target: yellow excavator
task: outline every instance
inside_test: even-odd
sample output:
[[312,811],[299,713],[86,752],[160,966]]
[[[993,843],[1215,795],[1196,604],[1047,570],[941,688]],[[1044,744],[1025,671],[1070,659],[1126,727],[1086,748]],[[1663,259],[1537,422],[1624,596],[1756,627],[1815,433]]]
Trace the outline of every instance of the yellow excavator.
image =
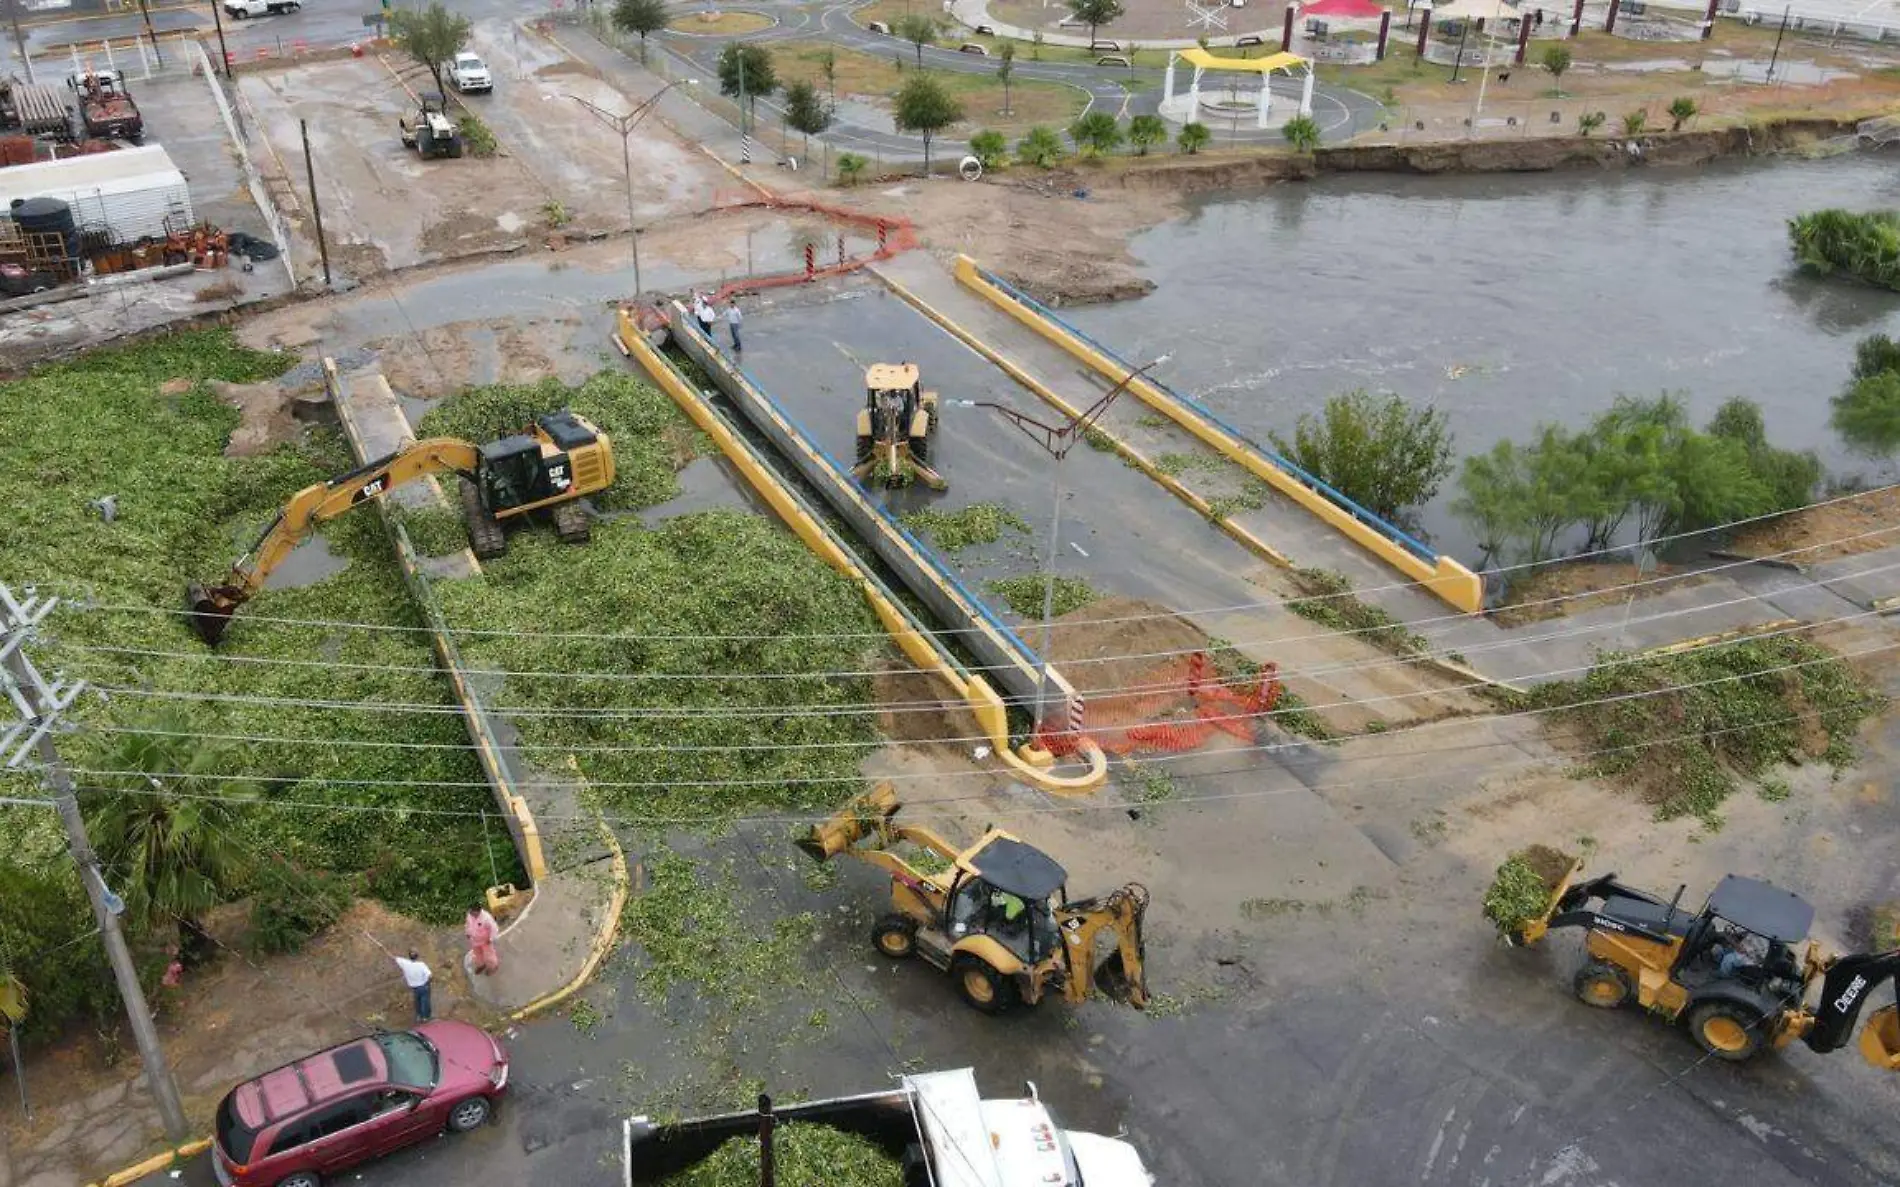
[[207,587],[193,581],[186,593],[193,628],[209,646],[219,643],[234,612],[261,589],[269,575],[315,526],[424,476],[443,473],[459,474],[464,515],[473,552],[482,560],[496,558],[506,551],[505,523],[546,510],[561,541],[581,544],[589,538],[589,519],[576,500],[612,485],[615,471],[610,438],[585,419],[567,410],[542,416],[522,430],[481,446],[453,438],[433,438],[417,442],[347,473],[302,489],[290,499],[252,548],[234,564],[222,583]]
[[922,389],[919,368],[913,363],[879,364],[866,368],[866,406],[857,413],[853,477],[866,484],[900,488],[918,480],[934,490],[947,490],[947,481],[929,465],[939,419],[939,394]]
[[[1711,1056],[1736,1063],[1799,1040],[1818,1053],[1832,1053],[1849,1043],[1862,1008],[1878,986],[1900,974],[1900,951],[1833,955],[1809,938],[1814,908],[1794,893],[1761,880],[1734,875],[1725,876],[1695,915],[1679,908],[1685,887],[1668,900],[1618,882],[1614,874],[1579,881],[1579,862],[1553,888],[1542,914],[1520,922],[1511,938],[1515,944],[1534,944],[1554,929],[1577,927],[1585,931],[1586,961],[1574,976],[1573,989],[1583,1003],[1608,1010],[1632,1003],[1670,1022],[1684,1022],[1692,1038]],[[1890,1003],[1874,1011],[1858,1039],[1858,1049],[1869,1065],[1886,1070],[1900,1070],[1900,1006]]]
[[[997,1014],[1019,1001],[1030,1006],[1057,992],[1073,1004],[1087,1000],[1092,987],[1113,1000],[1146,1008],[1142,923],[1149,900],[1147,888],[1133,882],[1104,897],[1068,901],[1065,870],[1046,854],[1002,830],[990,829],[973,845],[960,851],[931,829],[894,822],[901,805],[888,782],[857,798],[796,843],[818,862],[849,853],[891,874],[893,910],[877,919],[871,939],[880,954],[896,960],[918,955],[951,975],[963,1000],[980,1011]],[[939,870],[921,870],[892,849],[906,843],[931,854]],[[1095,962],[1096,943],[1106,932],[1114,938],[1114,948],[1099,964]]]

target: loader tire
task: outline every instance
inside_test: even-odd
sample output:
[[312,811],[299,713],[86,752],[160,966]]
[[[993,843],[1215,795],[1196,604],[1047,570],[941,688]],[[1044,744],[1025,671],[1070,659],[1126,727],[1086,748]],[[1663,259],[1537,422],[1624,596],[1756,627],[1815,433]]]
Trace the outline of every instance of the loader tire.
[[931,437],[927,434],[923,436],[913,436],[910,440],[910,452],[914,460],[925,466],[930,466],[930,453]]
[[1606,1009],[1616,1009],[1626,1004],[1632,996],[1632,988],[1626,974],[1619,967],[1604,961],[1594,960],[1585,964],[1577,973],[1573,981],[1573,988],[1578,999],[1586,1005]]
[[469,537],[471,549],[478,560],[491,560],[503,556],[506,551],[506,534],[499,521],[482,506],[478,492],[473,484],[465,480],[460,485],[465,524]]
[[862,465],[871,460],[873,449],[873,438],[868,435],[857,435],[855,443],[855,464]]
[[915,954],[916,923],[904,915],[893,913],[879,917],[872,931],[872,943],[879,953],[891,959],[907,959]]
[[1739,1003],[1718,999],[1691,1008],[1688,1025],[1692,1036],[1707,1053],[1717,1058],[1738,1063],[1747,1061],[1758,1053],[1766,1041],[1766,1020],[1761,1014]]
[[1014,983],[986,962],[974,956],[964,955],[953,961],[950,972],[960,994],[968,1004],[979,1011],[991,1014],[1000,1014],[1014,1004],[1016,996]]

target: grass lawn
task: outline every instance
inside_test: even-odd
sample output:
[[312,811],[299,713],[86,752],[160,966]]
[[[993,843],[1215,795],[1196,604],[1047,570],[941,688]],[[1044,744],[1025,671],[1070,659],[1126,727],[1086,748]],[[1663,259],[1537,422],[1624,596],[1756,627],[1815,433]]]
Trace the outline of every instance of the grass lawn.
[[[934,74],[963,106],[964,120],[956,127],[965,130],[993,127],[1002,130],[1019,130],[1038,124],[1065,127],[1081,111],[1088,98],[1081,90],[1060,84],[1013,79],[1010,88],[1010,116],[1002,117],[1004,89],[994,75],[939,71]],[[899,90],[915,65],[914,48],[905,43],[894,43],[891,56],[878,56],[836,48],[836,93],[887,101]],[[819,69],[819,59],[830,46],[815,42],[793,41],[774,46],[774,61],[782,81],[810,80],[823,94],[827,84]]]
[[770,18],[760,13],[734,10],[718,12],[703,12],[679,16],[669,21],[666,27],[669,31],[706,36],[734,36],[752,33],[769,27],[774,23]]

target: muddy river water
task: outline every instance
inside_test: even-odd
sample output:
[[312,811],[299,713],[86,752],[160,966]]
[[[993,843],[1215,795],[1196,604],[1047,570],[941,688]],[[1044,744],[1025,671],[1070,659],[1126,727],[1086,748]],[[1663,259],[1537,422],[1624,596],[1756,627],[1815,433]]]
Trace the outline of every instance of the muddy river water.
[[[1525,439],[1541,421],[1582,424],[1622,393],[1684,392],[1698,423],[1730,396],[1759,402],[1773,440],[1816,450],[1833,472],[1874,474],[1879,466],[1849,453],[1828,427],[1828,401],[1846,379],[1856,339],[1874,332],[1900,333],[1900,295],[1801,276],[1793,269],[1784,225],[1789,216],[1815,207],[1900,207],[1900,156],[1867,154],[1817,161],[1723,162],[1697,169],[1415,178],[1334,178],[1198,202],[1184,217],[1140,235],[1130,246],[1157,290],[1140,301],[1068,311],[1066,317],[1133,360],[1173,350],[1164,378],[1262,441],[1332,393],[1359,387],[1388,390],[1447,411],[1460,455],[1483,450],[1502,435]],[[1447,514],[1443,492],[1422,521],[1439,545],[1470,557],[1470,536]]]

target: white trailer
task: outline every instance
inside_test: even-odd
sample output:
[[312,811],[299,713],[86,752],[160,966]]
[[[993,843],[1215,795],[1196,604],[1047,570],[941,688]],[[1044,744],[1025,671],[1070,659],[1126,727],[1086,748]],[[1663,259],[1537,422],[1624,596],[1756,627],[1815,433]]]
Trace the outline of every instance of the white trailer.
[[0,169],[0,217],[4,217],[15,199],[49,197],[68,203],[78,230],[83,233],[104,231],[121,244],[147,237],[157,238],[196,224],[187,181],[160,144]]
[[[1152,1187],[1155,1181],[1135,1148],[1125,1140],[1060,1128],[1032,1082],[1018,1099],[984,1100],[970,1068],[901,1076],[899,1087],[886,1091],[771,1108],[771,1123],[823,1124],[868,1139],[902,1162],[905,1187],[1141,1187]],[[728,1140],[761,1134],[767,1120],[763,1111],[755,1110],[658,1125],[643,1115],[624,1122],[624,1181],[635,1187],[652,1187],[712,1154]]]

